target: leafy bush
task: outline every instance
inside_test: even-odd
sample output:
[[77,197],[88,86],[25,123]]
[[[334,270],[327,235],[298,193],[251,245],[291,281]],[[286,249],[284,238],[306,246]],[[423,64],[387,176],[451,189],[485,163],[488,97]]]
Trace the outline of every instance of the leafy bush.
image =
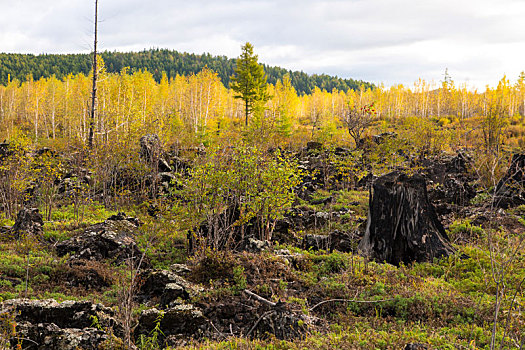
[[[284,156],[278,151],[272,154],[264,153],[253,147],[241,146],[233,149],[212,150],[203,158],[198,160],[190,173],[190,179],[185,183],[185,187],[176,193],[187,201],[193,219],[188,228],[196,226],[205,219],[211,227],[215,227],[221,218],[221,214],[228,208],[234,208],[240,212],[240,217],[236,222],[230,218],[222,218],[224,228],[241,225],[255,219],[260,230],[260,239],[267,240],[271,239],[274,221],[281,217],[292,204],[295,197],[294,189],[299,183],[301,174],[295,161]],[[213,230],[213,237],[207,237],[206,245],[216,248],[220,248],[227,244],[227,234]]]
[[319,275],[322,276],[329,275],[335,273],[339,273],[348,267],[348,258],[345,254],[337,252],[333,252],[332,254],[316,256],[312,259],[319,265],[316,265]]
[[480,227],[471,225],[470,220],[463,220],[461,221],[455,221],[450,225],[449,229],[449,233],[451,240],[453,240],[459,237],[464,237],[462,236],[471,237],[476,237],[476,238],[480,237],[484,234],[484,230]]
[[237,266],[233,268],[233,275],[234,289],[239,292],[243,290],[247,287],[247,283],[245,274],[244,267],[240,266]]

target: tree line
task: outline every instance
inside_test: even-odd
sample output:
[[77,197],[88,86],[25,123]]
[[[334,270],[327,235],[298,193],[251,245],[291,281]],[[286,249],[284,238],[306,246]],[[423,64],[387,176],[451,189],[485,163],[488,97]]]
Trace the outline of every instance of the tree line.
[[[101,61],[99,66],[98,105],[95,121],[95,141],[99,143],[136,138],[147,132],[157,133],[166,143],[171,141],[210,144],[221,138],[251,137],[272,146],[283,143],[300,144],[312,139],[353,144],[348,132],[348,121],[352,119],[351,113],[360,113],[362,107],[374,104],[373,124],[375,132],[399,131],[401,126],[421,137],[408,137],[412,143],[427,143],[427,147],[438,149],[452,143],[465,146],[484,140],[493,147],[499,147],[507,137],[506,144],[515,147],[524,147],[525,77],[523,73],[514,83],[504,76],[496,87],[488,88],[482,93],[450,81],[431,83],[420,80],[412,86],[397,85],[387,88],[380,86],[373,88],[363,86],[356,90],[328,90],[315,87],[310,94],[301,94],[294,88],[289,75],[268,86],[268,99],[257,113],[253,114],[249,126],[245,127],[245,106],[243,101],[235,98],[235,92],[223,84],[218,74],[208,67],[195,74],[181,75],[170,78],[164,73],[159,81],[148,70],[131,72],[126,67],[119,73],[111,73]],[[20,131],[37,141],[64,139],[86,142],[89,120],[90,76],[81,73],[23,81],[12,79],[7,85],[0,85],[0,138],[10,139]],[[445,138],[434,137],[437,131],[454,133],[453,142]]]
[[[231,77],[234,73],[235,64],[236,60],[221,56],[213,56],[206,53],[201,55],[165,49],[151,49],[138,52],[111,52],[107,51],[100,53],[105,63],[106,71],[110,73],[119,73],[127,67],[129,72],[145,70],[151,73],[155,81],[159,83],[164,73],[170,79],[180,75],[196,74],[206,67],[214,71],[225,86],[229,86]],[[35,80],[42,78],[49,78],[54,75],[57,79],[61,79],[70,74],[89,74],[92,67],[92,60],[90,54],[43,54],[39,55],[25,54],[0,53],[0,84],[7,84],[10,78],[24,81],[30,76]],[[315,87],[329,91],[336,89],[340,91],[356,90],[363,86],[367,88],[372,88],[373,84],[359,80],[345,79],[324,74],[318,75],[310,75],[303,72],[287,70],[283,68],[264,65],[264,69],[269,83],[274,84],[288,74],[292,85],[299,94],[311,94]]]

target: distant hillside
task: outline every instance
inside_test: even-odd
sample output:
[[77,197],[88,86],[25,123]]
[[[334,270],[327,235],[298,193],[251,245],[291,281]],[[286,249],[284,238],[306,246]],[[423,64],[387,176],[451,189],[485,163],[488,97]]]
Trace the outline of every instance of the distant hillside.
[[[185,53],[164,49],[152,49],[139,52],[105,52],[101,53],[108,72],[119,72],[125,67],[129,67],[132,71],[146,69],[153,74],[158,82],[161,78],[164,71],[170,79],[178,74],[185,75],[198,72],[206,66],[218,74],[225,86],[229,86],[230,78],[234,71],[235,59],[230,59],[224,56],[212,56],[208,54],[201,55]],[[0,84],[7,84],[9,74],[11,79],[26,80],[28,76],[32,75],[34,79],[55,75],[58,79],[71,73],[75,74],[80,73],[88,74],[91,69],[91,58],[89,54],[46,54],[40,55],[0,53]],[[264,66],[268,82],[274,84],[286,74],[290,75],[292,84],[299,94],[309,94],[316,86],[331,92],[334,88],[345,92],[350,89],[358,89],[362,84],[366,87],[373,87],[371,83],[350,79],[344,79],[327,75],[309,75],[303,72],[287,70],[279,67]]]

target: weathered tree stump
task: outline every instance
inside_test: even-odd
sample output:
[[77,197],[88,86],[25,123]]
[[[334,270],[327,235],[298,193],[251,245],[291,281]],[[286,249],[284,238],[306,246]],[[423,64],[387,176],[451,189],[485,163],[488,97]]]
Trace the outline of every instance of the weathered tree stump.
[[494,199],[494,205],[498,207],[505,208],[512,207],[525,204],[525,154],[514,154],[509,168],[503,178],[498,183],[496,187]]
[[411,177],[399,172],[393,172],[377,179],[373,184],[370,190],[369,211],[366,232],[358,247],[360,254],[380,262],[385,262],[397,265],[404,263],[432,261],[436,258],[448,256],[455,252],[442,225],[439,221],[433,206],[428,199],[425,179],[418,174]]

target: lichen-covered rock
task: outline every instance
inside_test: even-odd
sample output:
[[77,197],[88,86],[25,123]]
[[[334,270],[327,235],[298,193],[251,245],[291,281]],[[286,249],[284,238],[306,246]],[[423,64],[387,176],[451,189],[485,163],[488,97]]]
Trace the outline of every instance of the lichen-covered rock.
[[307,234],[303,237],[302,248],[302,249],[309,250],[329,250],[330,243],[329,242],[329,235]]
[[293,309],[290,304],[279,302],[269,305],[244,295],[239,297],[227,298],[217,301],[208,301],[198,305],[202,307],[205,317],[210,320],[213,327],[209,329],[210,334],[205,336],[215,337],[220,336],[220,333],[253,338],[262,338],[275,337],[279,339],[283,339],[290,340],[304,336],[308,331],[310,327],[315,325],[315,319]]
[[112,326],[116,325],[116,320],[112,317],[114,313],[111,309],[106,307],[101,304],[94,304],[88,301],[65,301],[60,303],[53,299],[38,300],[24,299],[9,299],[0,304],[3,311],[16,311],[16,321],[24,321],[32,323],[53,323],[62,328],[83,328],[90,327],[93,323],[92,316],[96,316],[101,326]]
[[270,241],[261,240],[249,237],[248,240],[246,247],[246,251],[252,252],[255,253],[259,253],[268,249],[271,245]]
[[[92,327],[82,329],[74,328],[61,328],[53,323],[45,323],[33,324],[26,322],[21,322],[17,324],[17,332],[23,336],[22,345],[24,349],[37,350],[75,350],[79,349],[88,350],[99,350],[99,345],[109,340],[110,336],[103,331]],[[15,348],[17,341],[12,340],[11,345]]]
[[329,213],[323,212],[315,212],[314,210],[306,208],[293,208],[287,215],[291,222],[293,227],[300,229],[304,229],[317,228],[322,226],[326,223],[326,219],[330,217]]
[[334,230],[328,235],[307,234],[303,237],[302,248],[306,250],[325,250],[330,251],[337,250],[341,252],[349,252],[354,251],[357,247],[357,243],[358,239],[357,235],[355,235],[339,231],[340,230]]
[[0,304],[0,315],[10,315],[15,323],[17,336],[12,341],[12,346],[16,345],[18,338],[22,340],[22,348],[36,350],[45,349],[52,350],[75,349],[80,348],[88,350],[93,349],[98,349],[99,344],[109,339],[112,335],[108,331],[117,336],[122,336],[122,326],[115,320],[113,310],[100,304],[96,304],[86,301],[66,301],[59,303],[53,299],[41,300],[19,299],[11,299]]
[[63,197],[70,198],[74,197],[84,186],[88,186],[93,184],[92,175],[89,169],[81,167],[77,167],[71,166],[68,172],[66,172],[60,181],[58,185],[58,192],[59,196]]
[[158,335],[162,343],[166,337],[180,335],[197,338],[203,335],[208,327],[208,321],[204,316],[200,309],[192,305],[178,305],[163,311],[154,308],[143,311],[140,316],[138,325],[135,331],[135,335],[137,339],[142,335],[149,336],[159,321],[159,326],[162,333]]
[[[174,272],[167,270],[147,270],[140,274],[141,285],[138,296],[140,301],[145,301],[154,300],[158,302],[163,306],[168,306],[172,302],[178,299],[187,300],[199,294],[203,289],[203,288],[189,282]],[[179,265],[175,266],[178,271],[183,268]]]
[[[58,256],[63,256],[67,254],[71,254],[70,260],[75,260],[82,259],[99,261],[109,259],[118,264],[133,260],[137,264],[140,262],[143,254],[135,242],[134,237],[135,233],[139,226],[138,218],[126,217],[123,213],[113,216],[102,222],[89,227],[81,234],[75,237],[57,244],[56,248]],[[148,265],[147,261],[142,260],[143,267]]]
[[470,200],[474,198],[477,194],[475,189],[467,182],[460,178],[456,178],[452,176],[448,176],[443,185],[444,197],[448,202],[464,206],[469,204]]
[[177,264],[172,264],[170,267],[170,271],[180,276],[187,276],[190,272],[191,274],[191,270],[187,265],[183,264],[179,264],[175,263]]
[[406,344],[406,347],[405,345],[404,350],[424,350],[428,349],[426,345],[418,343],[408,343],[410,344]]
[[160,154],[161,150],[161,144],[158,135],[154,134],[148,134],[140,138],[140,156],[145,160],[150,163],[157,160]]
[[300,313],[291,311],[286,308],[282,308],[277,307],[275,310],[269,311],[262,315],[258,320],[256,324],[254,324],[252,333],[248,335],[257,338],[265,338],[270,336],[274,336],[278,339],[289,339],[299,338],[307,332],[309,322],[308,317]]
[[418,165],[423,168],[423,173],[427,178],[435,183],[444,184],[448,176],[452,175],[456,178],[461,177],[465,177],[469,180],[468,168],[470,161],[469,156],[463,152],[458,152],[455,156],[446,155],[435,158],[428,158],[422,159]]
[[17,216],[15,223],[11,229],[16,239],[25,234],[39,237],[43,234],[43,226],[44,224],[42,215],[39,212],[39,208],[25,208],[20,210]]
[[163,193],[169,193],[169,189],[173,187],[175,183],[176,177],[174,174],[167,172],[159,172],[157,176],[158,186],[159,184],[159,190]]

